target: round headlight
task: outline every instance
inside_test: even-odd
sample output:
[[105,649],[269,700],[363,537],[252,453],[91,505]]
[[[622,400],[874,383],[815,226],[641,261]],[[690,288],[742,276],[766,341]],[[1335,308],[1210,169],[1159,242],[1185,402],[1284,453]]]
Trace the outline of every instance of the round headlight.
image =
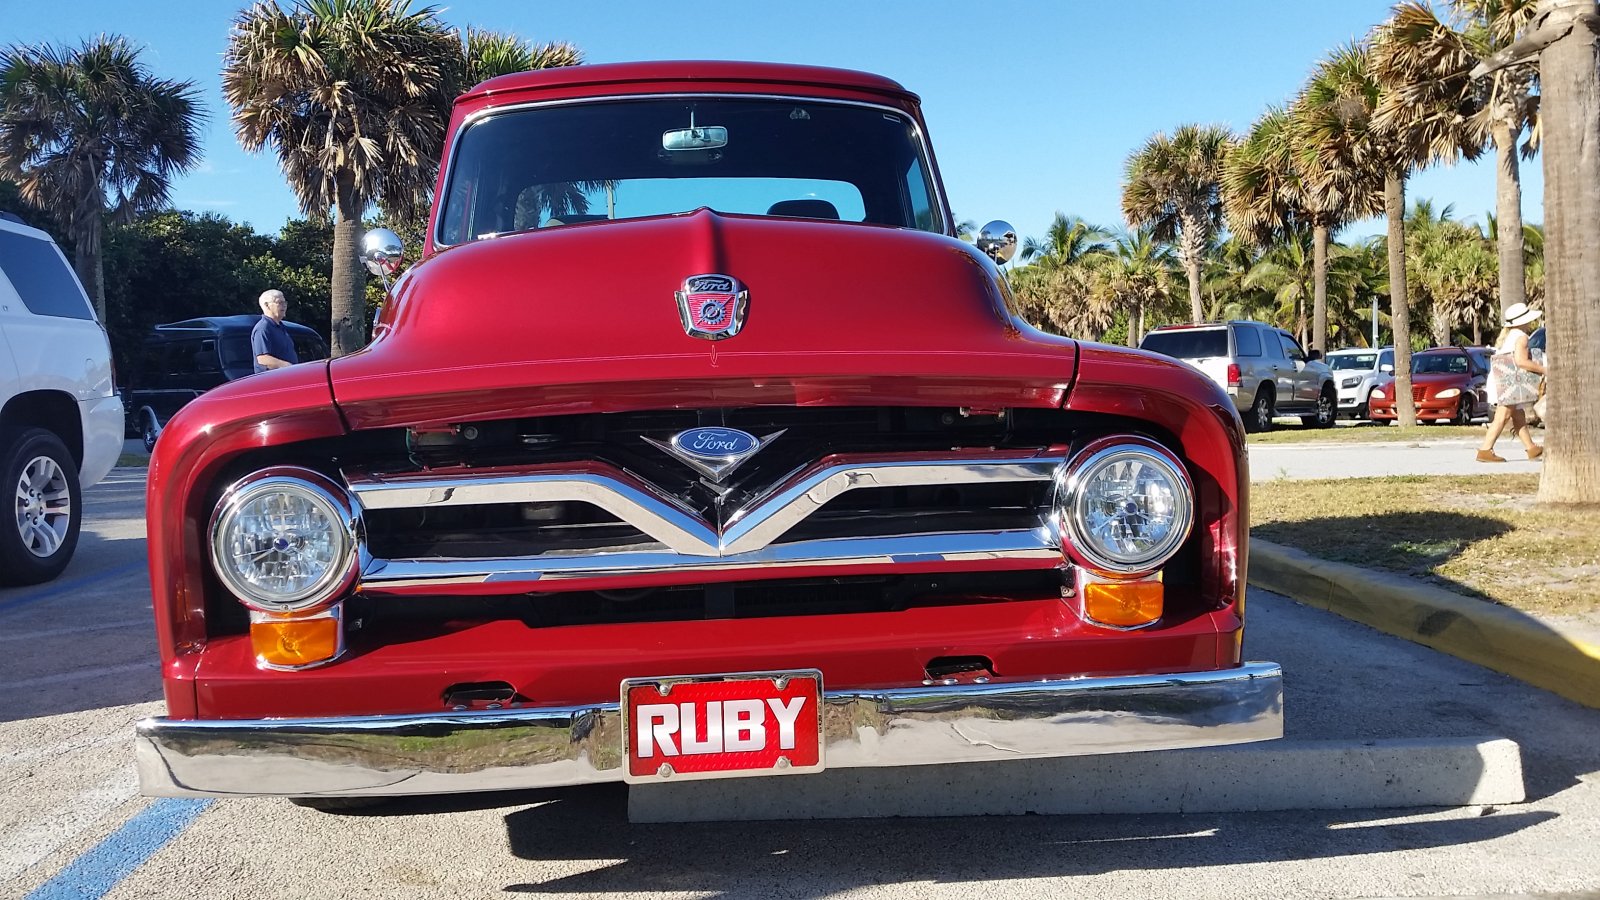
[[318,606],[347,588],[356,575],[356,519],[344,491],[326,477],[309,470],[286,467],[259,471],[227,489],[211,522],[211,547],[214,566],[223,584],[247,606],[269,612],[297,611]]
[[1461,391],[1457,388],[1449,388],[1441,391],[1434,395],[1436,399],[1451,399],[1460,395]]
[[1074,548],[1092,568],[1115,574],[1140,574],[1153,571],[1173,555],[1187,537],[1193,522],[1193,494],[1189,479],[1175,457],[1155,446],[1117,438],[1093,443],[1064,466],[1058,488],[1057,515]]

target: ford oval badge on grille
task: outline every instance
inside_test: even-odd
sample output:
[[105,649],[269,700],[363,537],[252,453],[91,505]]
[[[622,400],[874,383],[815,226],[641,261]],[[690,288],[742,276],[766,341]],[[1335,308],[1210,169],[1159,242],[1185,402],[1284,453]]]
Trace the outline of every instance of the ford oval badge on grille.
[[749,303],[749,292],[738,279],[723,274],[702,274],[688,277],[675,295],[680,313],[681,323],[687,335],[714,341],[726,339],[738,334],[743,325]]
[[645,436],[644,440],[678,459],[714,481],[720,481],[782,434],[782,429],[761,439],[741,430],[720,426],[703,426],[683,431],[673,436],[668,444]]

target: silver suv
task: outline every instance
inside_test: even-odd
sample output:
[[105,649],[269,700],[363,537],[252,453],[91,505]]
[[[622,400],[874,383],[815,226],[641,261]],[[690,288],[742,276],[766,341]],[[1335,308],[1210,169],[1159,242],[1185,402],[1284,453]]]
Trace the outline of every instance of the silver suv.
[[71,559],[77,544],[83,512],[82,490],[103,478],[116,462],[123,443],[123,409],[114,385],[109,343],[77,278],[48,234],[0,213],[0,499],[0,585],[37,583],[57,577]]
[[1386,347],[1381,349],[1355,348],[1332,351],[1326,356],[1326,362],[1334,374],[1338,385],[1338,413],[1357,419],[1368,419],[1370,395],[1374,387],[1390,378],[1394,371],[1394,350]]
[[1335,423],[1337,394],[1333,375],[1317,353],[1306,354],[1291,334],[1268,324],[1243,319],[1230,322],[1164,326],[1149,331],[1139,348],[1180,359],[1197,368],[1227,390],[1249,431],[1270,430],[1274,416],[1297,415],[1306,426],[1330,427]]

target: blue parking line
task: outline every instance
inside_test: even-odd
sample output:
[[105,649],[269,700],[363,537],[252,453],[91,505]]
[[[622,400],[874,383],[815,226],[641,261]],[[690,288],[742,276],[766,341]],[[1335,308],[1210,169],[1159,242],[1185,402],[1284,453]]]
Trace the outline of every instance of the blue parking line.
[[103,896],[193,822],[213,801],[206,799],[158,799],[106,838],[72,862],[53,878],[28,894],[25,900],[94,900]]
[[128,564],[75,581],[53,585],[43,590],[32,592],[8,602],[0,603],[0,612],[8,612],[37,602],[66,594],[88,586],[130,574],[146,567],[148,563],[141,561]]

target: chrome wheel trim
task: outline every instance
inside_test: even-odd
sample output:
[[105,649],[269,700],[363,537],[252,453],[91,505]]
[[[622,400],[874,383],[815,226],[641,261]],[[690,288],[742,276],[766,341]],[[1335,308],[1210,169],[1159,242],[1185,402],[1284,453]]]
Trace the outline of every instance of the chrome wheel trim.
[[49,456],[39,455],[23,466],[15,491],[15,521],[23,546],[35,557],[47,559],[55,555],[64,543],[72,521],[73,514],[70,487],[66,472]]
[[1334,409],[1334,399],[1326,393],[1319,396],[1317,408],[1317,420],[1320,425],[1329,425],[1333,423],[1335,414]]
[[1268,394],[1262,392],[1257,398],[1252,408],[1257,431],[1265,431],[1270,427],[1272,419],[1272,403]]

